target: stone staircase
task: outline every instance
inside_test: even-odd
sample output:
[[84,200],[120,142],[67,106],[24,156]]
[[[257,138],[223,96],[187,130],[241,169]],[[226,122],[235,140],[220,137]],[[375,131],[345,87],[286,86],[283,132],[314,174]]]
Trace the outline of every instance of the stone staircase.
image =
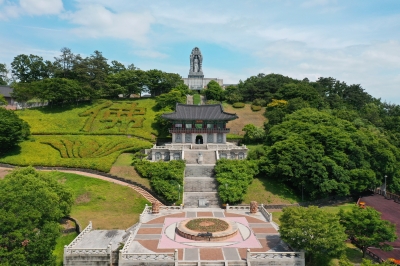
[[[198,164],[199,154],[200,153],[202,154],[203,160],[202,164],[210,164],[215,165],[216,163],[216,151],[202,150],[190,150],[186,151],[185,149],[184,158],[187,164]],[[198,145],[193,145],[193,147],[197,146]]]
[[186,165],[184,183],[184,206],[190,208],[194,208],[199,207],[199,200],[207,203],[207,206],[201,206],[204,207],[220,207],[220,203],[217,191],[217,182],[214,176],[214,169],[215,165],[195,165]]

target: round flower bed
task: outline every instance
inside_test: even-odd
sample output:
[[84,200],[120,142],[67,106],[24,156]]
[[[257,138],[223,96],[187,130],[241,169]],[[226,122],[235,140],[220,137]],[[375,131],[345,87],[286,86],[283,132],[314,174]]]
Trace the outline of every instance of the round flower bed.
[[227,230],[229,226],[229,224],[223,220],[211,218],[197,218],[199,219],[194,219],[189,221],[186,225],[187,228],[194,231],[199,232],[218,232]]

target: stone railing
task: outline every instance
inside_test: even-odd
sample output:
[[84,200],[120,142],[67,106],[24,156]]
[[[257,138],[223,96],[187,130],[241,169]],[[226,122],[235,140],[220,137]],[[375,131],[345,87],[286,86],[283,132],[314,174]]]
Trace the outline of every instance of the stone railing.
[[229,133],[230,131],[230,129],[226,128],[170,128],[169,131],[169,133]]
[[106,248],[68,248],[64,249],[64,256],[67,255],[106,255],[111,253],[111,245],[110,245]]
[[174,253],[122,253],[121,257],[119,257],[123,260],[138,261],[145,261],[149,262],[158,261],[175,261],[175,258]]
[[372,191],[376,194],[382,195],[383,196],[387,199],[391,199],[398,203],[400,203],[400,196],[393,193],[388,192],[379,188],[375,189]]
[[[247,249],[247,254],[246,258],[248,265],[256,266],[261,265],[266,265],[287,266],[287,265],[294,266],[305,266],[305,257],[304,252],[250,252],[250,249]],[[274,263],[269,265],[269,262]]]
[[[250,205],[243,205],[231,206],[228,204],[226,204],[226,212],[233,211],[249,211],[250,213]],[[258,206],[258,210],[261,212],[268,222],[271,222],[272,220],[272,213],[270,213],[265,209],[263,204],[261,204]]]
[[168,211],[175,210],[179,211],[183,210],[183,205],[181,204],[182,205],[174,206],[160,206],[159,210],[162,211]]
[[272,213],[270,213],[265,209],[263,204],[260,204],[260,206],[258,206],[259,211],[262,213],[268,222],[272,222]]
[[141,224],[139,221],[134,228],[131,228],[129,237],[128,238],[124,245],[124,246],[120,251],[120,257],[122,254],[126,254],[128,253],[128,249],[130,246],[132,242],[136,236],[138,230],[139,230]]
[[242,150],[246,150],[247,148],[244,144],[243,146],[239,146],[228,144],[207,144],[207,149],[212,150],[230,150],[234,149],[236,150],[240,149]]
[[64,246],[64,250],[66,248],[70,249],[68,248],[73,248],[78,242],[82,240],[84,236],[92,230],[92,222],[90,221],[87,227],[82,231],[81,232],[68,246]]

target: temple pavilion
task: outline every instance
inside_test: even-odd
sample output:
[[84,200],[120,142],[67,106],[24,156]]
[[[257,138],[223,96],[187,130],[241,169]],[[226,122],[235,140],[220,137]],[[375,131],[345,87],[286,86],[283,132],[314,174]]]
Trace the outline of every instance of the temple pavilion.
[[225,126],[229,121],[239,118],[236,114],[225,112],[221,104],[203,105],[190,105],[178,103],[176,105],[175,112],[162,114],[162,117],[170,121],[172,126],[169,130],[172,136],[172,142],[161,146],[155,146],[150,150],[147,151],[150,160],[156,161],[161,160],[188,159],[192,150],[202,150],[211,152],[216,155],[216,159],[222,158],[235,159],[244,159],[247,154],[247,148],[244,146],[239,146],[226,142],[226,136],[231,130]]
[[217,143],[226,144],[226,135],[230,130],[226,126],[227,122],[238,118],[238,115],[224,112],[221,104],[207,105],[193,105],[179,104],[179,102],[176,106],[175,112],[163,114],[162,117],[171,121],[173,127],[168,130],[172,135],[172,143],[189,143],[196,144]]

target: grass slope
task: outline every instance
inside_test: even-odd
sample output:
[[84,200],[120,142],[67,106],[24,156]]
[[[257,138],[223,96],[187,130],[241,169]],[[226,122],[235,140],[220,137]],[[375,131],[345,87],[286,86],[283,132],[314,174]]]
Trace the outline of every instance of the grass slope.
[[71,216],[78,220],[78,221],[83,228],[87,226],[90,220],[93,224],[93,228],[98,229],[125,229],[139,221],[139,215],[143,210],[146,204],[150,204],[144,197],[130,188],[102,180],[69,173],[55,172],[49,172],[48,174],[64,183],[72,191],[75,201],[71,212]]
[[[0,158],[0,162],[5,163],[22,166],[34,165],[49,166],[76,167],[83,168],[95,169],[108,172],[114,162],[121,153],[128,150],[138,150],[151,147],[152,144],[148,141],[135,138],[128,138],[125,136],[78,136],[74,135],[54,136],[47,136],[37,135],[31,137],[31,139],[20,143],[19,147],[12,150]],[[100,150],[103,145],[108,145],[113,142],[118,143],[123,143],[128,148],[118,149],[108,155],[109,150]],[[57,143],[67,142],[76,144],[71,144],[69,151],[63,146],[57,149],[48,144],[42,143],[51,140]],[[83,147],[86,149],[83,157],[78,156],[75,151]],[[93,147],[97,144],[101,148]],[[63,158],[62,153],[68,157]],[[93,153],[98,150],[98,153]]]
[[132,163],[133,154],[131,153],[122,153],[117,159],[111,168],[110,173],[112,174],[135,182],[141,184],[146,187],[150,189],[151,189],[150,180],[146,178],[141,177],[137,172],[133,166],[131,165]]
[[224,111],[231,113],[236,113],[239,118],[235,120],[228,122],[227,127],[231,129],[230,132],[229,137],[242,136],[246,133],[242,130],[244,126],[248,124],[252,124],[258,127],[262,127],[266,119],[263,115],[265,111],[265,106],[259,111],[255,112],[251,110],[251,104],[246,104],[244,108],[233,108],[231,104],[223,103]]
[[[154,120],[157,113],[154,108],[155,104],[155,100],[150,98],[144,99],[131,99],[128,101],[118,100],[120,101],[113,101],[111,105],[102,109],[95,115],[88,114],[93,111],[98,106],[108,101],[104,100],[98,100],[93,102],[93,104],[83,103],[76,105],[73,104],[64,106],[48,106],[40,108],[25,109],[17,112],[18,116],[30,124],[32,134],[59,134],[63,135],[74,134],[99,134],[106,135],[127,134],[151,140],[158,134],[154,124]],[[126,125],[127,111],[132,108],[136,110],[132,117],[142,124],[141,126],[130,123]],[[85,126],[92,117],[94,121],[88,131],[84,130]],[[136,104],[136,108],[131,107],[132,103]],[[81,115],[88,111],[86,116]],[[106,122],[111,119],[115,122]],[[124,126],[126,129],[122,130]]]
[[283,184],[279,182],[272,180],[261,178],[254,178],[253,182],[249,186],[246,194],[242,203],[244,204],[248,204],[252,201],[257,201],[258,203],[269,204],[290,204],[298,202],[300,200],[293,190],[292,190]]

